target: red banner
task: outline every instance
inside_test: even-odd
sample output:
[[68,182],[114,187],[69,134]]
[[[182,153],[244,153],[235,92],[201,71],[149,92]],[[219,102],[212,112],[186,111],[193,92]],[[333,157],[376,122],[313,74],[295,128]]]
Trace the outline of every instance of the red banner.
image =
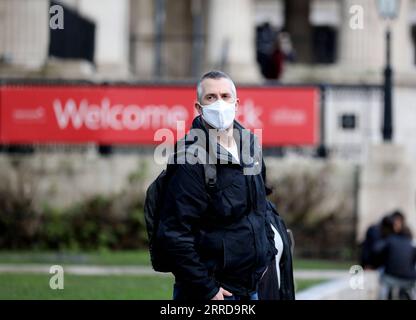
[[[0,142],[4,144],[43,143],[80,143],[93,142],[103,144],[119,144],[123,143],[144,144],[155,144],[160,142],[154,141],[154,133],[161,128],[172,129],[176,135],[177,121],[184,120],[188,129],[195,115],[195,88],[166,86],[150,87],[111,87],[89,86],[2,86],[0,90]],[[318,89],[311,87],[274,88],[270,87],[242,87],[237,90],[240,101],[237,119],[248,129],[262,129],[262,141],[264,146],[295,145],[313,145],[318,143],[319,113]]]

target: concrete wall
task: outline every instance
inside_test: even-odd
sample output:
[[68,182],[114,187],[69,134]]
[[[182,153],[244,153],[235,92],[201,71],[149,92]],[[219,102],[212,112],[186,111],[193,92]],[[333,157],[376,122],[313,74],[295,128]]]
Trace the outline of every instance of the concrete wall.
[[[331,244],[331,250],[351,250],[354,246],[356,227],[357,225],[360,241],[367,226],[377,221],[384,212],[381,208],[388,210],[396,207],[405,193],[399,188],[393,187],[402,196],[395,196],[388,182],[376,183],[376,187],[384,189],[383,202],[374,200],[372,180],[367,178],[369,172],[357,171],[359,167],[349,160],[337,159],[321,160],[290,155],[284,158],[266,157],[267,173],[267,180],[275,189],[272,199],[278,206],[279,211],[289,223],[293,221],[293,214],[306,214],[301,226],[297,226],[299,236],[297,237],[304,249],[312,254],[319,254]],[[136,180],[134,187],[138,193],[143,195],[149,184],[163,169],[164,165],[156,165],[151,150],[146,153],[116,153],[109,156],[99,156],[93,146],[81,152],[69,151],[39,151],[31,155],[18,155],[0,154],[0,174],[1,188],[17,193],[21,192],[32,197],[36,208],[41,209],[45,204],[59,208],[65,208],[97,195],[111,196],[132,188],[131,179]],[[320,229],[325,236],[321,237],[314,243],[307,243],[309,235],[302,235],[302,230],[316,230]],[[414,208],[414,189],[410,188],[406,193],[409,204],[405,209],[413,218],[414,211],[407,208]],[[369,202],[375,210],[369,210],[367,206],[358,205]],[[357,184],[360,173],[361,187]],[[359,196],[358,190],[363,190]]]
[[[129,178],[133,175],[141,179],[143,188],[146,189],[148,185],[165,166],[155,164],[151,150],[146,154],[129,153],[125,154],[117,153],[107,157],[99,156],[93,147],[83,152],[37,152],[33,155],[23,156],[0,154],[0,173],[4,185],[11,190],[17,190],[20,184],[32,189],[38,202],[47,202],[59,206],[66,206],[92,195],[99,194],[109,195],[120,192],[129,185]],[[353,186],[353,177],[351,173],[354,169],[354,165],[337,161],[329,163],[314,160],[291,157],[280,159],[269,157],[265,159],[268,170],[268,180],[273,183],[277,183],[282,176],[294,174],[301,171],[320,172],[323,166],[327,166],[332,174],[328,175],[330,180],[328,185],[331,190],[331,194],[326,203],[322,205],[322,211],[328,211],[339,202],[344,200],[345,193],[351,194],[351,190]],[[352,211],[352,205],[348,205],[348,211]]]
[[[265,158],[267,170],[267,181],[275,187],[277,195],[280,190],[288,187],[281,184],[282,178],[287,177],[292,177],[298,182],[297,189],[302,189],[302,177],[306,176],[310,176],[312,181],[316,181],[315,189],[323,189],[319,191],[326,198],[317,199],[315,208],[308,208],[311,210],[316,209],[316,218],[321,218],[336,211],[339,217],[348,218],[353,218],[354,212],[354,201],[355,165],[347,161],[332,159],[327,161],[318,159],[297,157],[298,156],[289,156],[282,159],[270,157]],[[287,190],[286,194],[301,194],[301,192],[294,190]],[[286,199],[277,199],[276,202],[284,203]],[[306,199],[299,198],[297,201],[301,202]],[[290,214],[290,212],[281,212],[284,214]]]
[[[37,152],[33,155],[23,156],[0,154],[0,173],[1,189],[33,199],[33,207],[42,213],[45,206],[64,209],[98,195],[110,197],[118,194],[133,195],[140,200],[152,180],[160,173],[164,166],[155,164],[152,153],[142,154],[133,153],[123,154],[118,153],[106,157],[98,155],[92,147],[84,152]],[[277,203],[279,211],[293,232],[297,243],[296,250],[298,255],[306,254],[317,256],[336,256],[350,259],[355,247],[354,240],[354,165],[340,161],[322,161],[292,157],[281,159],[268,157],[265,159],[268,170],[268,181],[275,186],[276,192],[272,199]],[[293,209],[308,211],[304,221],[305,225],[292,225],[291,213]],[[308,197],[310,185],[304,185],[301,174],[306,172],[317,183],[311,187],[318,198],[311,202]],[[306,229],[315,230],[314,235],[304,233]],[[280,181],[287,176],[291,184]]]
[[[333,152],[333,154],[341,158],[350,160],[360,164],[364,163],[368,156],[368,150],[372,145],[379,144],[382,140],[381,129],[382,125],[383,105],[383,92],[375,88],[335,88],[329,87],[326,92],[325,97],[325,141],[327,145]],[[416,135],[416,92],[412,87],[406,86],[395,86],[393,93],[393,110],[394,142],[405,147],[413,160],[416,160],[416,142],[414,138]],[[352,114],[356,116],[356,128],[351,130],[344,129],[340,126],[342,114]]]
[[133,154],[127,155],[114,155],[110,157],[101,157],[92,149],[90,152],[80,153],[67,153],[63,152],[53,153],[39,153],[27,156],[14,156],[0,155],[0,176],[3,188],[16,192],[22,191],[33,196],[35,207],[41,209],[44,204],[59,208],[64,208],[96,195],[111,195],[121,192],[129,187],[129,179],[136,178],[142,181],[141,187],[145,188],[161,169],[153,163],[153,157]]

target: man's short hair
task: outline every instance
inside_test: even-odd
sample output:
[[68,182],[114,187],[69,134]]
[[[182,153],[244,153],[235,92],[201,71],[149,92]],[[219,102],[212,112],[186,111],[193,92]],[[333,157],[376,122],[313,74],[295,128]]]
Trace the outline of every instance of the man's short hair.
[[200,103],[201,102],[203,97],[202,82],[206,79],[219,79],[224,78],[229,80],[231,86],[232,94],[234,99],[237,97],[235,84],[234,83],[230,77],[224,72],[217,70],[213,70],[204,74],[199,80],[197,84],[197,99]]

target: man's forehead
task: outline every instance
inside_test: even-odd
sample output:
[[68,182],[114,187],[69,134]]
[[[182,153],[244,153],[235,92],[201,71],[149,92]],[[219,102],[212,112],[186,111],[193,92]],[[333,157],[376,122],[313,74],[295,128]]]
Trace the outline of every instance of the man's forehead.
[[224,78],[221,78],[217,79],[204,79],[201,84],[204,94],[210,93],[214,93],[219,91],[221,92],[232,93],[231,83],[228,79]]

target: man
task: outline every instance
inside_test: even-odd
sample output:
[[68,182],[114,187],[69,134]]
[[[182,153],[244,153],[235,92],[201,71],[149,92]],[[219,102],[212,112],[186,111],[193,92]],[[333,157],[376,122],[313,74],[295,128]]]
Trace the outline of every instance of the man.
[[[201,140],[207,139],[207,144],[202,143],[208,156],[205,160],[215,160],[216,182],[212,189],[208,190],[205,180],[204,162],[174,164],[175,170],[166,187],[165,202],[161,211],[158,238],[172,266],[172,271],[175,277],[174,299],[182,301],[196,300],[251,299],[258,299],[258,282],[277,253],[274,243],[274,234],[266,217],[267,204],[263,177],[265,170],[260,151],[256,146],[254,136],[250,134],[244,138],[244,128],[234,120],[239,105],[235,85],[228,75],[219,71],[211,71],[202,76],[197,85],[197,99],[195,107],[199,114],[194,120],[191,130],[205,133]],[[192,144],[186,141],[185,150],[189,149]],[[247,157],[247,149],[252,156]],[[213,142],[214,148],[209,147]]]

